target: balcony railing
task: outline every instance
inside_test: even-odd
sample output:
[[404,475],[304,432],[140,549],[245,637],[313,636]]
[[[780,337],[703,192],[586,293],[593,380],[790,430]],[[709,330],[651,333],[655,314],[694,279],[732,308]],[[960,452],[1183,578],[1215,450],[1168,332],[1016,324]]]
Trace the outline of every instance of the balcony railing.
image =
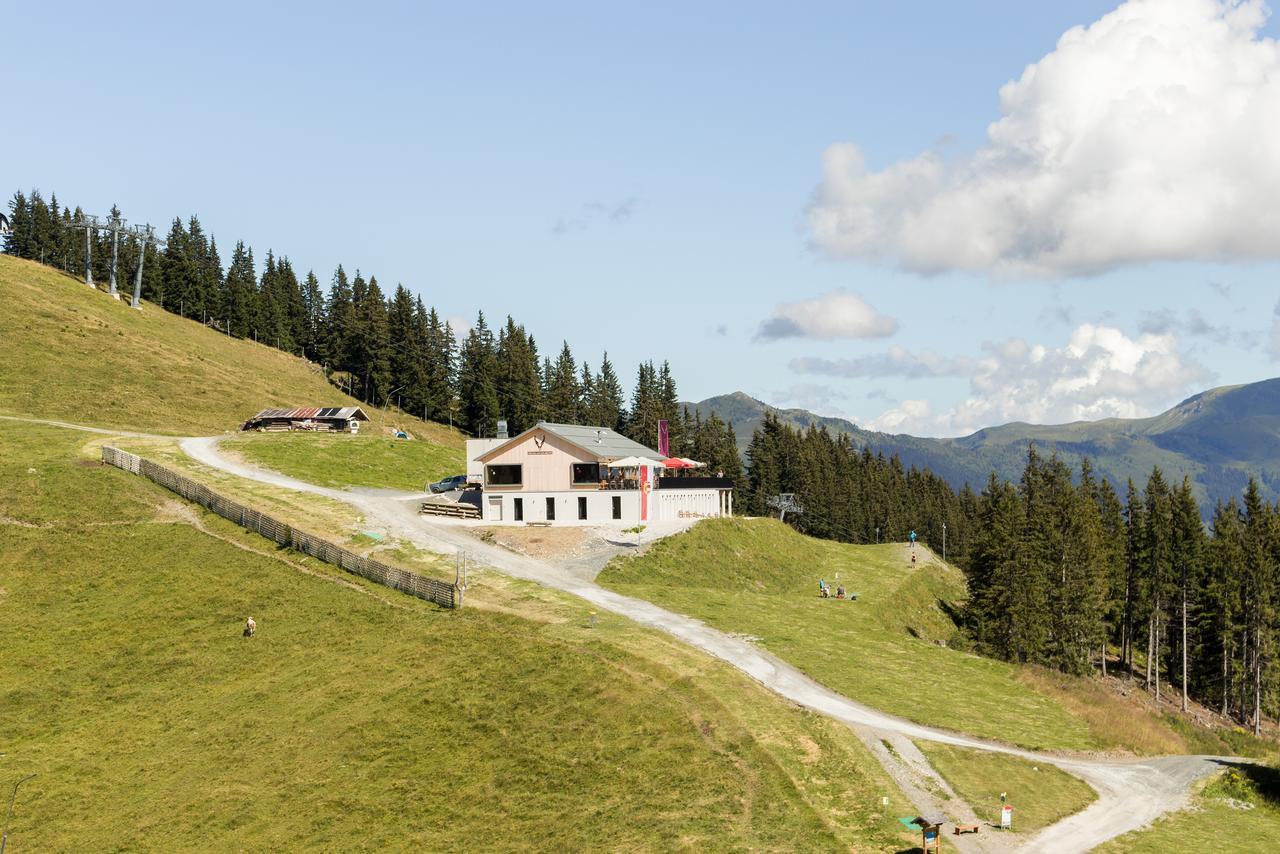
[[659,476],[658,481],[658,488],[663,490],[670,489],[731,489],[734,483],[730,478],[718,477],[678,476]]

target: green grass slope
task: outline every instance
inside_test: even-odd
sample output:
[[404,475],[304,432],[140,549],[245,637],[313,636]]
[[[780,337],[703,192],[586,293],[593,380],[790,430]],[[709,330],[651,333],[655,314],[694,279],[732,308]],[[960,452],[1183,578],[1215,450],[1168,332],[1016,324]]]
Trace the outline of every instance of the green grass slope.
[[980,820],[999,827],[1002,792],[1007,795],[1007,803],[1015,808],[1012,829],[1016,833],[1033,833],[1083,809],[1097,799],[1097,793],[1085,782],[1053,766],[1034,762],[1006,754],[985,752],[919,741],[918,746],[933,767],[974,811]]
[[[0,637],[0,735],[3,781],[37,773],[21,790],[8,841],[13,850],[497,850],[595,849],[884,850],[900,846],[887,817],[873,813],[886,786],[868,756],[847,744],[853,736],[785,705],[717,662],[704,661],[705,678],[681,677],[680,651],[663,661],[634,654],[576,613],[571,624],[547,609],[539,620],[475,607],[455,613],[363,584],[182,505],[152,483],[80,457],[82,437],[67,431],[0,421]],[[248,613],[260,623],[256,639],[239,636]],[[840,809],[817,807],[828,796]]]
[[[67,275],[36,263],[0,254],[0,340],[4,346],[4,365],[0,373],[0,413],[176,435],[209,434],[238,429],[247,418],[269,406],[355,405],[359,402],[339,392],[307,361],[252,342],[230,338],[191,320],[186,320],[145,302],[138,312]],[[438,443],[460,447],[460,439],[445,428],[399,415],[393,416],[368,407],[374,433],[391,424],[405,425],[410,432]]]
[[[773,519],[703,521],[686,533],[660,542],[641,556],[615,559],[597,579],[604,585],[702,619],[720,629],[757,638],[761,645],[837,691],[875,707],[915,721],[1036,749],[1085,750],[1115,748],[1143,752],[1181,752],[1186,742],[1159,719],[1117,699],[1089,692],[1089,680],[1051,680],[1019,667],[952,648],[961,637],[952,616],[964,597],[962,573],[920,548],[918,565],[912,566],[906,545],[851,546],[805,537]],[[859,594],[856,603],[816,597],[819,577]]]
[[420,491],[429,483],[451,475],[465,472],[465,458],[461,448],[422,441],[406,441],[384,436],[294,433],[288,434],[251,432],[238,435],[221,443],[223,449],[237,453],[254,463],[315,484],[333,487],[355,486]]

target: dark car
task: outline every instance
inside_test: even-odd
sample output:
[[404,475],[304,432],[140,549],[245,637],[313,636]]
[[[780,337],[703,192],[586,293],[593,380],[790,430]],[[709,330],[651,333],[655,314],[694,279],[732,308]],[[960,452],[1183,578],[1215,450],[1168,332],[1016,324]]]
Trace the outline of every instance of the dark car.
[[455,475],[427,485],[428,490],[432,493],[441,493],[465,488],[467,484],[467,475]]

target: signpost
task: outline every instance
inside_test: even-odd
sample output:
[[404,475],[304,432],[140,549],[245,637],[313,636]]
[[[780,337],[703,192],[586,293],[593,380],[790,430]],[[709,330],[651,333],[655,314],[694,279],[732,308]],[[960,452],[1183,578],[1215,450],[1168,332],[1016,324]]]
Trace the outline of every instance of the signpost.
[[1007,829],[1011,830],[1012,826],[1012,822],[1013,806],[1005,804],[1001,807],[1000,828],[1003,829]]

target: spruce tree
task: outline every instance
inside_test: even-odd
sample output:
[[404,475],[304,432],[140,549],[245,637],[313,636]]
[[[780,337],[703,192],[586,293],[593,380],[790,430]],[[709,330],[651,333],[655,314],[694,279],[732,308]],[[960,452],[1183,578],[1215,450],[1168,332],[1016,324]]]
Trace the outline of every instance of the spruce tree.
[[458,372],[458,396],[461,403],[462,426],[470,435],[478,437],[489,437],[494,435],[500,413],[497,394],[497,362],[494,338],[486,323],[483,312],[479,312],[476,323],[470,331],[461,349]]
[[546,383],[546,396],[545,405],[548,419],[554,423],[576,424],[580,423],[580,415],[582,392],[579,382],[576,363],[566,341],[552,368]]

